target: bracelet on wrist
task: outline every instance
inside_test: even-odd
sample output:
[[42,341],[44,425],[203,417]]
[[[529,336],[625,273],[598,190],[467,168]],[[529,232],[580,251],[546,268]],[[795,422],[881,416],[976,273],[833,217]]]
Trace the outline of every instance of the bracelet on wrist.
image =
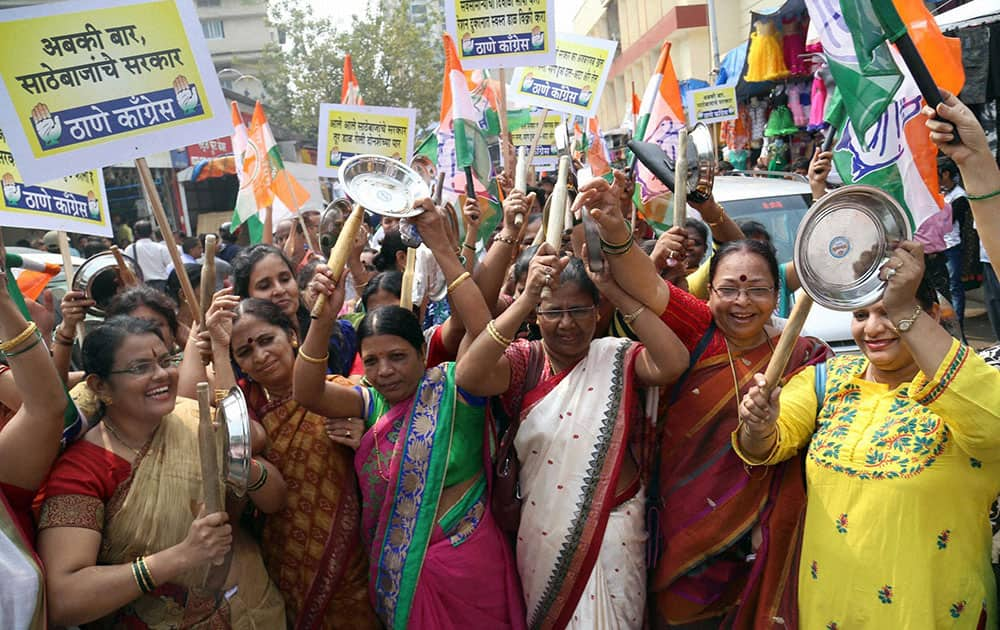
[[38,329],[34,321],[30,321],[25,328],[17,335],[11,339],[6,341],[0,342],[0,352],[6,352],[15,349],[30,338]]
[[991,192],[980,195],[975,195],[967,191],[966,196],[969,201],[982,201],[994,198],[1000,196],[1000,188],[999,188]]
[[145,562],[145,558],[141,556],[132,561],[131,565],[133,576],[140,590],[144,594],[152,593],[157,587]]
[[506,236],[501,234],[494,237],[494,242],[499,242],[507,244],[513,246],[517,246],[518,242],[514,237]]
[[31,350],[41,342],[42,338],[40,333],[36,330],[35,332],[33,341],[26,344],[22,343],[18,349],[13,351],[0,351],[0,355],[8,359],[16,357],[25,353]]
[[506,349],[508,347],[513,343],[513,339],[507,338],[498,331],[493,320],[491,320],[487,325],[486,330],[493,340]]
[[634,237],[630,234],[629,238],[623,243],[615,245],[601,239],[601,250],[606,254],[612,256],[618,256],[627,253],[632,247],[634,243]]
[[466,248],[474,252],[476,251],[476,248],[474,244],[466,243],[468,242],[463,242],[463,248]]
[[263,488],[267,481],[268,477],[268,472],[266,467],[261,462],[256,459],[251,460],[256,463],[260,471],[260,475],[257,481],[247,486],[247,492],[255,492]]
[[461,275],[448,285],[447,290],[447,294],[450,295],[463,283],[471,277],[471,275],[468,271],[464,271]]
[[720,209],[720,212],[716,221],[711,221],[705,220],[706,224],[711,228],[716,228],[721,226],[724,222],[727,216],[724,208],[721,204],[717,204]]
[[329,351],[322,357],[313,357],[304,352],[303,348],[299,348],[298,353],[298,357],[302,359],[308,363],[319,365],[325,365],[329,358]]

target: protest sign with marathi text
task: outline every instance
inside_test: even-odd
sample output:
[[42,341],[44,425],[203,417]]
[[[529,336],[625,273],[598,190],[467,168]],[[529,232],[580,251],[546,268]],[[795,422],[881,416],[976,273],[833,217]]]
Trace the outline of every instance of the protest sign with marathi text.
[[[555,139],[555,129],[563,121],[563,115],[551,111],[545,118],[544,127],[537,146],[531,163],[535,168],[544,169],[556,168],[558,162],[559,154]],[[537,131],[541,118],[542,110],[533,109],[531,113],[531,122],[510,133],[514,148],[525,147],[530,147]]]
[[192,3],[172,0],[79,0],[71,2],[43,4],[0,12],[0,38],[6,50],[18,53],[0,55],[0,118],[5,121],[7,137],[25,180],[32,183],[78,172],[82,165],[98,167],[227,135],[230,127],[223,96]]
[[715,123],[734,120],[738,117],[735,87],[712,87],[691,91],[692,105],[692,111],[693,123]]
[[375,154],[407,163],[414,149],[414,138],[416,110],[411,108],[397,108],[358,106],[334,104],[320,104],[317,169],[320,175],[337,178],[341,164],[356,154]]
[[100,236],[112,236],[112,229],[107,206],[103,178],[99,169],[71,175],[36,185],[27,185],[22,181],[4,134],[0,130],[0,179],[3,195],[0,201],[0,226],[49,230],[58,230]]
[[554,0],[445,0],[446,27],[458,44],[458,55],[463,68],[487,68],[529,66],[541,66],[555,63]]
[[560,33],[557,38],[556,49],[556,65],[521,67],[514,73],[509,93],[512,98],[522,103],[590,118],[595,115],[612,62],[617,42],[572,34]]

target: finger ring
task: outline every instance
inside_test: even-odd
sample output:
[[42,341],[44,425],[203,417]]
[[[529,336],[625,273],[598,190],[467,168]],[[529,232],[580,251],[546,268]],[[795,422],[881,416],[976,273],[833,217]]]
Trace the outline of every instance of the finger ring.
[[902,261],[900,261],[892,268],[896,270],[897,270],[901,268],[903,265]]
[[546,274],[545,277],[545,284],[547,285],[549,284],[551,280],[551,276],[550,274]]
[[895,275],[896,275],[897,271],[895,268],[889,268],[886,272],[886,279],[887,281]]
[[351,431],[349,430],[345,430],[345,436],[346,438],[350,438],[351,436]]

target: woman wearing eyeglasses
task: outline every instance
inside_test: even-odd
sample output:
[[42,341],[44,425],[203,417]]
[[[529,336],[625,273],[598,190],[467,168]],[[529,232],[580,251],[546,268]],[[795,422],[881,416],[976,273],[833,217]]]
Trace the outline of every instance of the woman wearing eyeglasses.
[[[107,320],[85,338],[83,353],[87,382],[104,406],[103,420],[67,449],[55,465],[40,495],[38,549],[46,570],[49,622],[56,627],[96,623],[103,628],[282,627],[285,609],[279,593],[269,579],[255,543],[249,536],[231,527],[226,513],[207,514],[198,505],[203,493],[197,434],[198,405],[177,397],[178,368],[155,323],[132,317],[118,317]],[[263,512],[275,512],[284,502],[285,484],[278,470],[259,457],[251,465],[249,499]]]
[[[645,602],[645,543],[644,496],[638,464],[641,455],[630,447],[644,429],[636,387],[658,387],[676,379],[687,364],[688,354],[678,338],[651,312],[620,288],[609,274],[588,273],[579,258],[559,258],[546,243],[530,263],[525,291],[475,340],[456,368],[457,385],[479,396],[501,395],[520,465],[521,516],[516,538],[516,553],[530,627],[642,628]],[[597,307],[601,293],[629,318],[642,343],[618,338],[593,339],[597,321]],[[534,310],[542,341],[511,341],[521,324]]]
[[[725,617],[737,628],[770,627],[778,615],[793,627],[795,602],[786,586],[796,566],[794,555],[797,528],[804,511],[805,497],[800,460],[792,460],[779,467],[749,470],[731,449],[730,436],[738,421],[738,402],[753,383],[752,376],[766,368],[779,334],[767,325],[777,303],[778,268],[773,251],[765,244],[751,240],[729,241],[710,259],[708,303],[659,279],[651,259],[629,242],[629,229],[619,208],[618,184],[596,181],[584,187],[578,202],[587,205],[600,226],[602,238],[620,253],[608,258],[615,280],[663,320],[690,351],[692,365],[676,384],[662,390],[654,453],[650,463],[650,521],[657,529],[651,532],[650,609],[654,628],[688,624],[717,628]],[[824,360],[832,351],[817,339],[799,338],[785,373]]]

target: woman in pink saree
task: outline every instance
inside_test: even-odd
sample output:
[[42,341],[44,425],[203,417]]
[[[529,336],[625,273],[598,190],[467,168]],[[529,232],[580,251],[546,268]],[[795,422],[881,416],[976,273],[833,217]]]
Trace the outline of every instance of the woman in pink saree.
[[[525,292],[478,337],[458,363],[457,384],[476,395],[503,395],[503,403],[517,430],[514,442],[520,464],[519,485],[523,501],[515,551],[531,628],[639,629],[643,626],[645,601],[645,552],[644,493],[630,444],[642,429],[636,387],[657,387],[675,380],[688,365],[688,353],[676,336],[651,312],[619,288],[609,274],[587,273],[580,259],[559,259],[548,245],[543,245],[530,264]],[[617,338],[594,339],[600,293],[626,315],[643,343]],[[537,312],[542,341],[509,341],[530,312]],[[543,288],[549,287],[552,294],[542,297]]]
[[[489,508],[490,465],[484,401],[462,391],[455,383],[453,363],[425,368],[425,344],[418,320],[411,310],[389,305],[371,311],[358,327],[360,352],[366,376],[360,388],[325,380],[323,352],[343,296],[342,286],[335,289],[325,266],[320,266],[313,282],[318,293],[331,296],[323,313],[311,326],[295,365],[294,391],[296,399],[315,412],[330,418],[362,418],[363,428],[351,423],[335,424],[330,437],[356,448],[355,467],[362,492],[362,538],[370,557],[369,590],[373,606],[386,628],[524,628],[524,611],[509,544],[494,521]],[[481,330],[488,316],[484,300],[443,238],[439,238],[440,223],[427,212],[416,219],[420,232],[434,253],[447,280],[455,311],[471,331]]]

